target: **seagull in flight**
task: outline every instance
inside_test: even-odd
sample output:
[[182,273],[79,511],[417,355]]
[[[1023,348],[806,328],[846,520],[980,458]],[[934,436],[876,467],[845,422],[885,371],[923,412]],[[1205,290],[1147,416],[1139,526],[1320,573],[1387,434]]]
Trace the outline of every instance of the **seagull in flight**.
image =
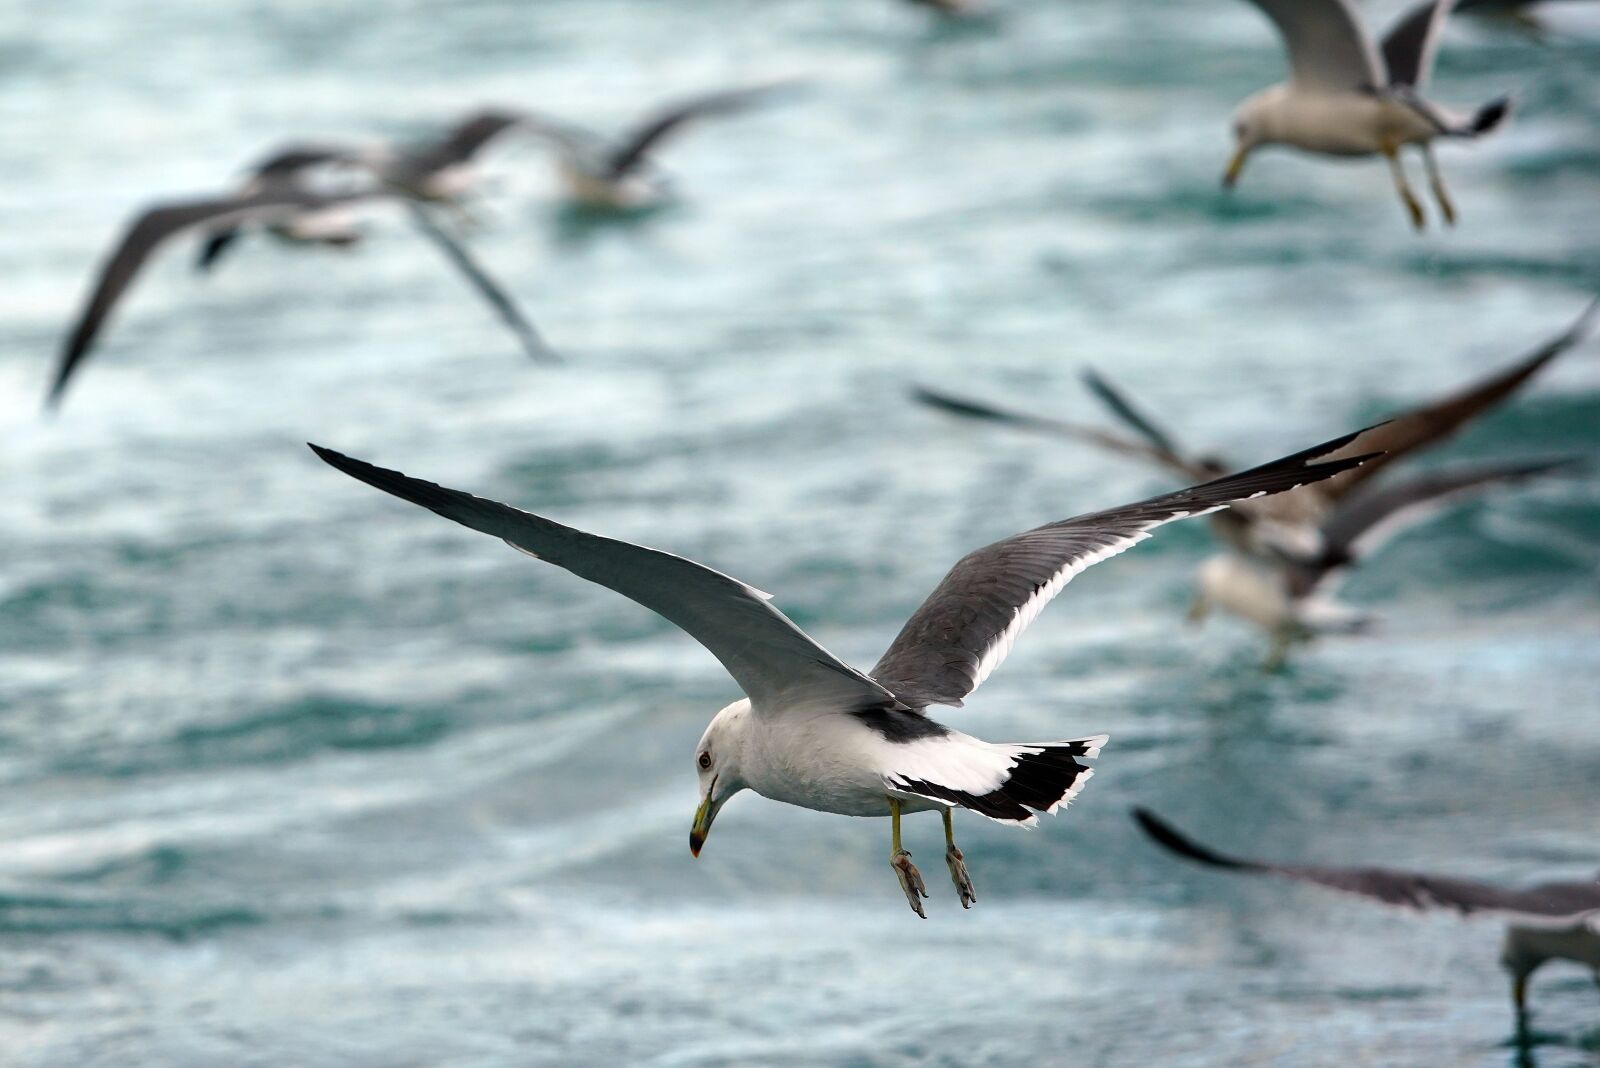
[[1512,996],[1519,1028],[1525,1030],[1527,985],[1532,974],[1549,960],[1569,960],[1591,968],[1600,984],[1600,875],[1589,881],[1547,882],[1516,891],[1471,880],[1377,867],[1335,867],[1273,863],[1224,855],[1192,840],[1145,808],[1134,808],[1133,815],[1143,831],[1166,850],[1203,865],[1233,871],[1274,876],[1315,885],[1418,911],[1450,911],[1464,917],[1494,916],[1508,921],[1499,960],[1512,979]]
[[1420,150],[1434,197],[1445,223],[1453,225],[1457,216],[1432,151],[1436,139],[1476,139],[1499,127],[1510,112],[1509,98],[1502,96],[1483,105],[1469,116],[1459,116],[1420,95],[1431,72],[1439,38],[1455,0],[1424,0],[1409,9],[1377,47],[1368,35],[1352,0],[1251,0],[1277,27],[1289,52],[1290,78],[1246,98],[1233,118],[1234,151],[1223,177],[1224,188],[1233,188],[1251,151],[1263,145],[1284,144],[1310,153],[1346,157],[1385,156],[1396,188],[1416,230],[1427,225],[1422,205],[1410,188],[1400,156],[1401,147],[1414,144]]
[[959,706],[1003,660],[1021,632],[1076,574],[1141,542],[1163,524],[1340,474],[1372,458],[1367,454],[1314,463],[1351,445],[1359,431],[1247,471],[1140,502],[1055,522],[983,547],[962,558],[910,618],[871,672],[859,671],[825,650],[775,607],[770,594],[683,557],[579,531],[537,515],[368,464],[314,444],[310,448],[333,468],[626,596],[680,627],[718,659],[745,695],[717,712],[694,752],[701,800],[690,830],[690,851],[697,857],[718,814],[730,798],[746,788],[771,799],[819,811],[891,820],[891,864],[911,909],[923,917],[924,881],[901,842],[901,814],[937,810],[943,817],[947,866],[964,908],[977,898],[953,834],[952,811],[962,807],[1004,824],[1033,826],[1038,812],[1054,813],[1072,799],[1092,774],[1080,761],[1097,755],[1107,737],[996,745],[948,728],[927,715],[929,705]]
[[322,194],[288,182],[269,182],[254,191],[160,203],[141,211],[129,224],[101,268],[91,292],[63,345],[46,401],[47,409],[58,409],[68,385],[85,360],[111,313],[152,254],[174,237],[188,233],[206,234],[201,259],[208,268],[234,239],[239,227],[256,226],[278,239],[297,244],[345,246],[359,237],[348,209],[370,201],[401,201],[419,232],[461,272],[513,332],[529,356],[544,363],[559,360],[507,292],[478,264],[464,246],[429,215],[427,207],[392,192],[377,188]]
[[[1267,667],[1279,667],[1292,645],[1321,633],[1360,630],[1374,619],[1333,600],[1339,582],[1384,544],[1455,502],[1573,466],[1573,457],[1477,462],[1379,481],[1373,478],[1404,458],[1438,444],[1501,403],[1557,357],[1583,340],[1600,306],[1596,300],[1570,328],[1511,365],[1442,398],[1399,412],[1362,439],[1359,447],[1383,452],[1369,463],[1341,475],[1282,494],[1236,504],[1210,516],[1212,531],[1226,548],[1201,564],[1190,619],[1198,623],[1213,606],[1257,624],[1273,638]],[[1092,370],[1084,374],[1087,387],[1131,433],[1132,437],[1068,421],[1037,416],[919,387],[915,399],[949,413],[1046,432],[1140,459],[1185,480],[1214,478],[1229,468],[1226,460],[1213,454],[1191,453],[1108,379]]]

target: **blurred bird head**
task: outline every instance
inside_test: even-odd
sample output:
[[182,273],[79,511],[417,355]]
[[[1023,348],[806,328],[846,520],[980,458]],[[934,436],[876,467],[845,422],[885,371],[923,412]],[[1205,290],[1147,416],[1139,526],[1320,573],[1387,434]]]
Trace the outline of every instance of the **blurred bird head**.
[[1275,86],[1247,98],[1235,112],[1232,125],[1234,150],[1222,177],[1223,189],[1231,189],[1236,184],[1250,153],[1258,146],[1272,141],[1273,118],[1282,87]]
[[740,760],[752,711],[749,699],[741,699],[721,709],[708,726],[697,747],[695,757],[701,800],[695,815],[690,834],[691,855],[698,857],[715,819],[722,806],[735,794],[747,787],[741,773]]

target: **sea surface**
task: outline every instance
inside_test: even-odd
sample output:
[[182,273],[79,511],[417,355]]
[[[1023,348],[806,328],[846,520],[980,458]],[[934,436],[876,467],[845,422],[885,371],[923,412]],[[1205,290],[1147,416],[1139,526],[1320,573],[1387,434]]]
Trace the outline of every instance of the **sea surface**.
[[[687,851],[699,732],[737,689],[698,645],[633,603],[338,475],[305,449],[306,441],[706,562],[752,583],[841,657],[868,666],[954,559],[991,539],[1170,488],[1162,474],[1061,441],[953,420],[907,399],[916,382],[1069,419],[1103,419],[1077,380],[1086,365],[1113,376],[1192,445],[1258,463],[1364,424],[1505,364],[1570,324],[1600,285],[1600,17],[1559,3],[1544,34],[1463,18],[1449,30],[1432,95],[1464,108],[1509,90],[1519,110],[1501,134],[1440,150],[1462,223],[1411,234],[1380,161],[1339,164],[1263,151],[1231,197],[1218,189],[1233,105],[1282,72],[1277,38],[1246,3],[1004,0],[964,25],[885,0],[550,0],[189,2],[0,0],[0,1065],[23,1066],[1238,1066],[1600,1065],[1600,992],[1584,969],[1554,963],[1535,977],[1530,1040],[1517,1044],[1496,928],[1183,866],[1142,839],[1127,812],[1144,804],[1215,846],[1275,858],[1400,865],[1514,883],[1600,870],[1600,466],[1455,507],[1388,547],[1342,591],[1384,621],[1374,634],[1322,640],[1267,675],[1262,636],[1229,620],[1184,626],[1192,569],[1211,547],[1203,524],[1180,524],[1075,580],[950,723],[995,741],[1111,734],[1093,781],[1070,810],[1027,832],[957,817],[980,904],[959,909],[931,815],[905,825],[932,894],[926,922],[910,914],[888,867],[888,826],[738,797],[696,862]],[[519,105],[612,131],[681,93],[794,76],[807,88],[768,109],[696,128],[662,150],[678,195],[665,209],[613,220],[563,208],[545,147],[514,136],[489,150],[469,240],[568,360],[536,366],[398,213],[373,212],[365,244],[341,253],[249,239],[208,278],[179,241],[151,261],[54,419],[39,410],[58,347],[114,234],[143,204],[227,187],[247,162],[284,140],[424,138],[477,104]],[[1600,342],[1592,340],[1429,460],[1574,454],[1600,463]]]

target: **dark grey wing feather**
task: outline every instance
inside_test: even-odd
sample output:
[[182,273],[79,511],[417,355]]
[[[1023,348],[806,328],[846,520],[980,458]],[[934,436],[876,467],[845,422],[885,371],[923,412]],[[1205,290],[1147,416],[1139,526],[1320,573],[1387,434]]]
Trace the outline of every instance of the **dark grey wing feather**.
[[238,226],[212,229],[202,243],[196,257],[195,270],[205,273],[213,269],[224,253],[237,241],[242,232]]
[[1586,335],[1600,305],[1599,299],[1592,301],[1571,327],[1512,365],[1439,400],[1397,414],[1364,437],[1357,447],[1384,452],[1380,459],[1320,485],[1321,496],[1336,501],[1398,459],[1445,440],[1463,426],[1505,400],[1554,359],[1580,342]]
[[1445,21],[1454,5],[1454,0],[1422,0],[1407,11],[1384,38],[1381,46],[1390,85],[1421,88],[1429,77]]
[[[1087,426],[999,407],[986,402],[957,396],[917,385],[912,391],[913,398],[926,405],[957,416],[993,422],[1048,433],[1093,445],[1118,455],[1132,455],[1160,465],[1172,466],[1171,456],[1143,443]],[[1211,474],[1197,474],[1184,465],[1178,470],[1186,476],[1205,478]]]
[[444,137],[406,149],[384,169],[384,177],[392,183],[403,187],[422,182],[438,172],[459,164],[467,163],[496,136],[524,122],[525,116],[517,112],[498,109],[489,109],[474,113],[458,122]]
[[1449,910],[1461,915],[1494,914],[1530,924],[1568,925],[1600,909],[1600,883],[1554,882],[1513,890],[1470,880],[1376,867],[1350,868],[1279,864],[1225,855],[1193,841],[1146,809],[1135,808],[1134,818],[1151,838],[1170,851],[1202,864],[1232,870],[1279,876],[1369,898],[1395,906],[1423,910]]
[[273,217],[344,198],[323,198],[292,191],[273,191],[251,195],[171,203],[150,208],[132,222],[101,269],[94,288],[63,347],[46,403],[51,408],[58,406],[70,379],[88,353],[107,317],[153,251],[173,235],[207,223],[226,228],[229,224]]
[[652,116],[628,136],[611,155],[607,163],[607,175],[613,180],[623,177],[642,163],[651,149],[667,136],[691,120],[741,111],[766,100],[782,89],[790,87],[789,82],[710,93],[671,105]]
[[1091,367],[1082,373],[1083,381],[1092,394],[1106,406],[1110,412],[1149,443],[1151,456],[1170,469],[1187,477],[1203,479],[1215,478],[1224,472],[1206,463],[1186,456],[1176,443],[1175,439],[1138,408],[1128,395]]
[[1344,446],[1356,435],[1347,435],[1248,471],[1129,505],[1049,524],[979,549],[959,561],[911,617],[870,674],[909,706],[918,709],[929,704],[959,705],[1005,657],[1017,636],[1076,573],[1149,537],[1151,530],[1168,522],[1214,511],[1232,502],[1284,490],[1329,476],[1367,459],[1358,457],[1321,465],[1310,462]]
[[516,335],[521,345],[530,357],[543,363],[560,363],[560,357],[548,345],[534,326],[529,322],[513,299],[482,267],[454,235],[436,221],[426,207],[412,200],[405,200],[406,205],[420,232],[439,249],[489,303],[498,316]]
[[1440,509],[1464,497],[1570,467],[1578,462],[1575,457],[1452,467],[1354,493],[1342,501],[1320,526],[1322,552],[1314,562],[1300,567],[1299,592],[1308,592],[1333,570],[1359,562],[1387,540],[1406,529],[1431,517]]
[[475,530],[501,538],[515,548],[617,592],[666,618],[705,646],[760,708],[779,709],[786,699],[830,695],[840,704],[864,708],[894,706],[894,697],[880,685],[831,655],[770,604],[768,596],[740,581],[689,560],[657,550],[582,532],[531,513],[387,470],[311,444],[318,457],[352,477]]

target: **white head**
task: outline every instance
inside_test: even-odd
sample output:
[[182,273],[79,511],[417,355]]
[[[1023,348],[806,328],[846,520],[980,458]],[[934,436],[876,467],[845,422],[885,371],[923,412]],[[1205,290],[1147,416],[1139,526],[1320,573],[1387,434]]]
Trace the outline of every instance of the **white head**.
[[1283,86],[1272,86],[1245,99],[1235,111],[1232,128],[1234,140],[1234,151],[1222,178],[1223,187],[1230,190],[1237,181],[1249,154],[1258,146],[1271,143],[1279,139],[1276,132],[1278,111],[1284,91]]
[[741,773],[741,758],[747,731],[752,721],[751,701],[742,698],[721,709],[708,726],[697,746],[695,756],[701,802],[696,812],[690,835],[691,854],[697,857],[718,813],[727,800],[747,786]]

